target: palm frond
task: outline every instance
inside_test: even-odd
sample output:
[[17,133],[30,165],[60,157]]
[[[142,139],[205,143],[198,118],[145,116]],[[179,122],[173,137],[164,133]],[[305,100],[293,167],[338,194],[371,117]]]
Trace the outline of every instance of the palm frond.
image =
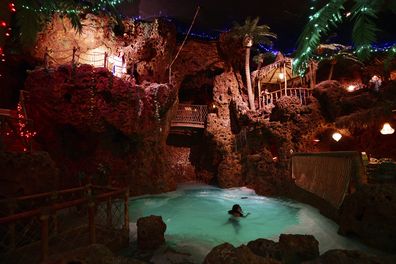
[[20,33],[20,41],[23,48],[27,48],[33,45],[34,45],[35,41],[36,41],[37,33],[41,30],[42,26],[41,27],[40,19],[38,15],[34,10],[30,9],[25,9],[23,8],[18,11],[16,15],[17,23]]
[[376,37],[379,30],[374,22],[377,18],[377,14],[381,9],[384,3],[384,0],[354,0],[356,2],[351,11],[352,13],[352,18],[355,22],[353,27],[352,36],[353,41],[358,51],[358,56],[362,58],[368,58],[370,45],[376,41]]
[[294,64],[294,68],[300,73],[305,72],[307,62],[312,54],[320,43],[321,37],[325,34],[330,30],[330,26],[335,26],[341,22],[342,20],[341,12],[344,8],[344,4],[347,0],[332,0],[328,3],[312,16],[310,18],[298,40],[298,46],[295,57]]
[[250,37],[257,43],[267,44],[267,45],[272,43],[271,39],[269,38],[276,38],[277,36],[276,34],[270,31],[270,27],[266,25],[258,25],[259,21],[259,17],[252,19],[248,17],[243,25],[241,25],[236,22],[233,23],[234,25],[230,32],[231,36],[236,39],[242,39],[246,36]]

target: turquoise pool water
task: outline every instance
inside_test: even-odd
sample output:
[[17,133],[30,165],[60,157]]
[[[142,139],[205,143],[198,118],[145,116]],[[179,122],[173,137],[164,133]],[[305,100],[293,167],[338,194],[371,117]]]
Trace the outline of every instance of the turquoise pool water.
[[[305,234],[312,234],[319,240],[321,252],[336,248],[367,250],[364,246],[337,234],[337,224],[319,214],[317,210],[307,205],[292,201],[288,201],[256,195],[253,190],[245,188],[221,189],[204,185],[183,185],[176,191],[158,195],[138,197],[130,200],[129,209],[131,222],[131,230],[136,230],[135,224],[138,218],[151,215],[160,215],[167,226],[165,236],[167,243],[178,251],[192,254],[191,259],[195,262],[200,262],[209,251],[216,245],[227,242],[237,246],[259,238],[265,238],[277,241],[280,233]],[[230,216],[227,212],[236,203],[241,205],[244,212],[250,212],[249,216],[238,221],[230,221]],[[136,234],[132,234],[132,239],[136,239]]]

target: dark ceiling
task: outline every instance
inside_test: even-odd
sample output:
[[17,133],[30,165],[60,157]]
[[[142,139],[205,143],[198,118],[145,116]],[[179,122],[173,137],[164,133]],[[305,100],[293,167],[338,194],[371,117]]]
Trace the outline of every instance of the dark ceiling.
[[[311,5],[317,8],[329,1],[320,0],[227,0],[133,0],[133,3],[125,3],[121,5],[120,9],[123,14],[127,16],[140,16],[144,19],[149,19],[153,17],[164,16],[174,18],[179,23],[188,27],[194,15],[197,5],[201,7],[196,23],[193,29],[196,32],[209,32],[214,33],[227,30],[232,26],[232,22],[235,21],[242,23],[247,16],[254,17],[259,16],[261,23],[269,25],[273,31],[278,35],[278,39],[274,43],[276,48],[283,50],[290,50],[296,47],[296,41],[304,26],[308,18],[314,11],[310,10]],[[396,31],[392,25],[395,20],[395,15],[388,14],[384,17],[380,17],[380,24],[383,31],[380,35],[380,41],[396,41]],[[342,42],[345,44],[350,44],[350,24],[344,26],[339,30],[329,36],[328,42]]]

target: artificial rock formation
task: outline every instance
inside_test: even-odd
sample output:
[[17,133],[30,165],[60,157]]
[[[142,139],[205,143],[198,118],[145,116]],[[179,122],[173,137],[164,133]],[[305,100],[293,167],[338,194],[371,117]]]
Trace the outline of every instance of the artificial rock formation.
[[55,15],[51,21],[39,35],[33,54],[37,59],[43,60],[46,52],[49,52],[49,66],[55,66],[71,63],[73,51],[73,48],[77,48],[75,62],[83,64],[89,63],[102,64],[105,52],[110,59],[115,56],[120,57],[121,51],[124,56],[128,73],[134,77],[138,83],[145,81],[161,83],[168,81],[167,69],[172,58],[176,43],[176,32],[174,26],[164,20],[156,19],[153,23],[143,22],[138,22],[131,20],[123,20],[121,25],[117,25],[115,21],[107,17],[89,14],[82,20],[83,28],[81,34],[76,33],[69,20]]
[[278,264],[282,263],[273,259],[261,257],[253,253],[247,246],[243,245],[236,248],[229,243],[225,243],[220,245],[213,248],[206,257],[203,263],[206,264],[216,264],[221,263],[240,264]]
[[340,212],[340,225],[339,232],[345,235],[352,234],[359,237],[370,246],[393,252],[396,250],[396,246],[394,242],[396,238],[396,228],[395,224],[396,218],[396,185],[392,184],[380,184],[376,185],[368,185],[361,188],[353,194],[346,197]]
[[137,238],[138,248],[141,250],[154,250],[158,248],[165,243],[164,234],[166,230],[166,225],[163,221],[161,216],[156,216],[152,215],[147,217],[139,218],[137,222]]
[[37,140],[43,149],[49,152],[61,170],[62,185],[75,185],[84,181],[81,177],[88,174],[94,178],[94,182],[106,184],[112,181],[116,184],[131,184],[131,194],[153,193],[167,191],[175,188],[175,183],[166,172],[166,156],[163,155],[169,120],[169,111],[173,105],[176,95],[174,87],[165,84],[145,83],[140,86],[113,76],[107,69],[85,65],[75,68],[66,65],[51,71],[43,70],[38,70],[31,72],[25,85],[30,94],[28,105],[30,117],[34,120],[35,128],[38,133]]
[[41,192],[48,192],[57,189],[59,184],[58,171],[54,162],[48,154],[47,152],[40,152],[26,153],[0,152],[0,194],[3,198],[7,198],[33,194]]

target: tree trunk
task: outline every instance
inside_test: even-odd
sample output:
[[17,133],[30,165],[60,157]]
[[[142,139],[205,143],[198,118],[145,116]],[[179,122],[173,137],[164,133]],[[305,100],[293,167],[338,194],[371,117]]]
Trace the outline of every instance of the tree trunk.
[[328,80],[332,80],[333,75],[334,67],[336,63],[335,61],[331,61],[330,63],[331,65],[329,73]]
[[250,109],[254,111],[255,109],[254,98],[254,94],[252,88],[251,78],[250,67],[250,48],[249,46],[245,46],[246,51],[245,60],[245,71],[247,87],[248,96]]

